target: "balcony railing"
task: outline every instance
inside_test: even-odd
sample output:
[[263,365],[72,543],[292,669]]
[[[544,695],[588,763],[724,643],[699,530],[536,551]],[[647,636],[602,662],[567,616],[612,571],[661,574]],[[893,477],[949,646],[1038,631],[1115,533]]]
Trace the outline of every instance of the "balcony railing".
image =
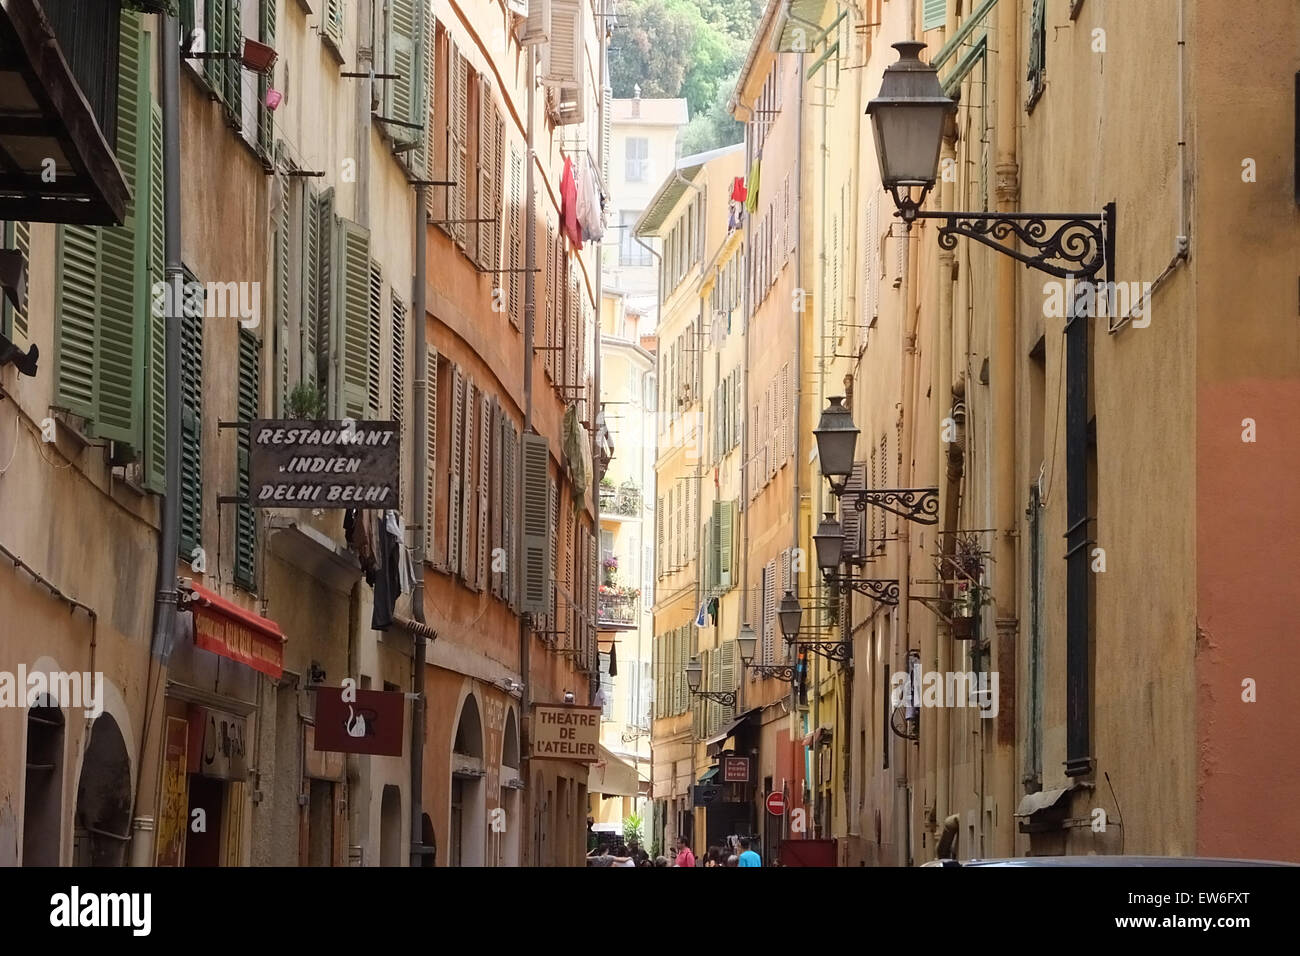
[[616,515],[630,517],[639,517],[642,510],[642,496],[639,488],[631,483],[626,483],[616,489],[611,487],[602,487],[600,494],[600,507],[602,515]]
[[639,609],[639,591],[602,585],[597,596],[597,627],[636,628]]

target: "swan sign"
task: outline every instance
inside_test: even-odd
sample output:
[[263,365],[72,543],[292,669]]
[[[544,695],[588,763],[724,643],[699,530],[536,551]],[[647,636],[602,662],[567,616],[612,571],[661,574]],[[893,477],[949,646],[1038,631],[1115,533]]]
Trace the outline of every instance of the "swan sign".
[[403,692],[363,690],[322,686],[315,688],[316,704],[314,746],[317,751],[392,756],[401,756],[403,751],[404,709],[404,696]]

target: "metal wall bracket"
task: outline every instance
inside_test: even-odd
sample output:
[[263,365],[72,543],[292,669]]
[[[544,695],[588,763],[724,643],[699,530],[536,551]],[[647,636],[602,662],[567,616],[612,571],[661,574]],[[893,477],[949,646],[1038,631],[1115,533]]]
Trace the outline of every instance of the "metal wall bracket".
[[859,512],[865,511],[868,506],[875,506],[916,523],[930,525],[937,524],[939,519],[939,488],[925,488],[893,489],[871,489],[851,491],[840,490],[839,496],[842,503],[849,503]]

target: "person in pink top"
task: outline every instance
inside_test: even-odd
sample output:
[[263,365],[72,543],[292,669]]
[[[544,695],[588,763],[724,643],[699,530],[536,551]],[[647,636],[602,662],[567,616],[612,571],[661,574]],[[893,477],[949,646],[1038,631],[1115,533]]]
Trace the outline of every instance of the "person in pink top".
[[695,867],[695,857],[685,837],[680,835],[677,840],[678,848],[678,852],[675,865],[678,867]]

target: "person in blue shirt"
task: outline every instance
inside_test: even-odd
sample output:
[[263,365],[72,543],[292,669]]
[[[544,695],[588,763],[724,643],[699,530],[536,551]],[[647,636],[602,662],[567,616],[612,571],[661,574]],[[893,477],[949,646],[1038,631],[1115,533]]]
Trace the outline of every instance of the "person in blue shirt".
[[740,855],[738,862],[738,867],[761,867],[762,863],[759,854],[753,851],[750,847],[750,840],[746,837],[741,837],[740,842],[743,851]]

